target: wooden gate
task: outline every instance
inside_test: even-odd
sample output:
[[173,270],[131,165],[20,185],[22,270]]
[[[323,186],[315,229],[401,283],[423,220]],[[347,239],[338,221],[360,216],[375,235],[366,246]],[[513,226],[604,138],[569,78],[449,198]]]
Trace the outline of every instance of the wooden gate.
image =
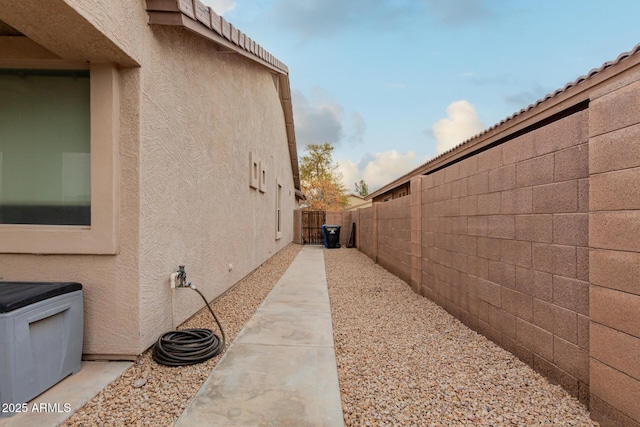
[[323,245],[324,243],[322,232],[322,225],[325,224],[326,216],[325,211],[306,211],[302,211],[302,234],[303,244],[308,245]]

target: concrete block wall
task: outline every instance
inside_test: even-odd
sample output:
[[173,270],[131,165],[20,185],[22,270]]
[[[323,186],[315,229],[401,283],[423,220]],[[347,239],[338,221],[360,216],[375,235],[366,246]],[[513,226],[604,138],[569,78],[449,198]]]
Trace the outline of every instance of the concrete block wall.
[[294,229],[293,238],[293,242],[297,244],[303,244],[302,231],[302,210],[296,209],[293,213],[293,231]]
[[375,214],[378,204],[375,204],[370,207],[362,209],[358,209],[358,217],[356,222],[357,234],[357,246],[359,250],[375,261],[377,261],[377,246],[373,243],[378,241],[374,238],[374,233],[377,232],[377,227],[374,220]]
[[590,227],[589,239],[590,253],[590,344],[591,416],[603,425],[640,427],[640,83],[637,76],[611,88],[607,87],[593,95],[590,106],[589,147],[590,183],[589,187]]
[[401,197],[384,203],[376,204],[377,208],[378,236],[377,262],[383,267],[403,280],[409,283],[411,279],[411,224],[410,197]]
[[501,144],[422,178],[422,279],[420,293],[433,300],[469,326],[497,343],[586,403],[589,395],[589,288],[588,249],[589,221],[587,188],[589,175],[588,111],[583,110]]
[[[398,273],[418,293],[435,301],[471,328],[487,336],[589,406],[592,418],[604,426],[640,427],[640,69],[637,57],[626,69],[603,77],[602,81],[584,89],[589,95],[567,110],[555,109],[556,115],[503,135],[512,135],[487,146],[481,136],[474,153],[464,146],[459,149],[464,157],[448,164],[435,162],[432,170],[423,169],[411,179],[410,192],[406,206],[409,234],[394,234],[392,218],[406,218],[386,202],[358,212],[359,249],[392,272],[397,258],[409,247],[409,272]],[[394,241],[401,236],[408,239],[405,245]]]

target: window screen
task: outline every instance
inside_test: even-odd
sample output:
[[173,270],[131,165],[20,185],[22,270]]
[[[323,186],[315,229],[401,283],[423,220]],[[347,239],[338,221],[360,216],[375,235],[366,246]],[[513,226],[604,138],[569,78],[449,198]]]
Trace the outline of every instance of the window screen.
[[90,80],[88,71],[0,70],[0,224],[13,224],[90,225],[91,186],[90,173]]

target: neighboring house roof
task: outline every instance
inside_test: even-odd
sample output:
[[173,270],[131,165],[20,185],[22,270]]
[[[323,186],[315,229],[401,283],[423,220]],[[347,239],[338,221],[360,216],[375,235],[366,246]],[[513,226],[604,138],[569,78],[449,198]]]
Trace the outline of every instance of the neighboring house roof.
[[372,202],[367,200],[363,197],[358,194],[350,193],[346,195],[348,199],[348,206],[344,210],[355,210],[362,207],[366,207],[370,206]]
[[454,161],[469,155],[473,152],[501,139],[524,129],[535,121],[539,121],[551,117],[560,111],[589,101],[589,89],[613,76],[622,72],[640,62],[640,42],[631,51],[620,54],[615,60],[606,62],[601,66],[592,70],[561,88],[505,119],[447,151],[438,155],[429,161],[398,178],[367,196],[368,200],[374,198],[410,181],[412,177],[429,173],[439,169]]
[[187,29],[215,43],[223,50],[235,52],[266,67],[278,75],[280,98],[284,115],[290,159],[294,180],[294,185],[297,190],[301,189],[299,174],[299,168],[294,127],[288,67],[245,34],[240,31],[213,10],[197,0],[146,0],[150,24],[177,26]]
[[370,200],[368,201],[364,201],[361,203],[348,206],[345,210],[349,211],[353,211],[361,208],[365,208],[370,206],[372,205],[372,201]]
[[365,200],[365,198],[358,194],[353,193],[349,193],[345,196],[349,197],[356,198],[356,199]]

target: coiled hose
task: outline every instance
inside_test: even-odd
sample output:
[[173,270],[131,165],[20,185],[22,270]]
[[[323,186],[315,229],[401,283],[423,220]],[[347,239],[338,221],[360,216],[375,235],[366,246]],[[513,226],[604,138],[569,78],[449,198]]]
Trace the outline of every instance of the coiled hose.
[[170,366],[182,366],[195,364],[203,362],[221,353],[225,347],[226,339],[224,331],[217,317],[203,294],[197,289],[189,283],[189,287],[197,292],[201,296],[214,319],[221,332],[222,340],[212,330],[197,328],[193,329],[177,330],[165,333],[158,340],[154,346],[152,353],[152,358],[159,364]]

